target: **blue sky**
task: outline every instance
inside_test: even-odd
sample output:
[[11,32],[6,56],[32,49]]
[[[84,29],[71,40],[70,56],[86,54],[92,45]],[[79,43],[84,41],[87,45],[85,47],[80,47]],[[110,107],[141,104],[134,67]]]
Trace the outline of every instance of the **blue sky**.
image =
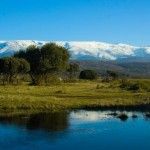
[[29,39],[36,40],[59,40],[80,41],[78,40],[87,41],[102,41],[116,43],[122,42],[137,45],[150,45],[150,0],[0,0],[0,40],[25,40]]

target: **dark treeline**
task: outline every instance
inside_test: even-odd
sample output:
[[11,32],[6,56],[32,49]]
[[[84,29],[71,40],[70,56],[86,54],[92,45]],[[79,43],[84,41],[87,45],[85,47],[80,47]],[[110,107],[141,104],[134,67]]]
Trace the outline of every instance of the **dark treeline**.
[[53,43],[50,43],[45,45],[40,48],[35,46],[32,46],[28,47],[26,51],[20,51],[13,56],[15,57],[24,59],[28,61],[30,65],[30,71],[28,72],[31,78],[32,82],[32,84],[39,84],[43,83],[47,84],[50,76],[55,75],[55,76],[62,72],[66,70],[68,66],[68,63],[70,55],[69,56],[68,50],[63,47],[57,45]]
[[[17,84],[21,81],[28,81],[31,83],[29,84],[38,85],[47,85],[53,82],[62,81],[73,81],[78,79],[94,80],[98,78],[98,75],[96,71],[86,69],[86,70],[81,70],[80,67],[77,62],[71,62],[69,61],[70,55],[67,48],[65,48],[61,46],[59,46],[54,43],[48,43],[41,47],[31,46],[30,46],[25,50],[21,50],[18,52],[14,54],[14,56],[6,58],[1,58],[0,61],[0,71],[2,84]],[[118,78],[117,72],[107,71],[105,76],[106,80],[107,81]],[[81,71],[79,74],[80,69]]]
[[79,65],[76,63],[69,63],[69,60],[70,56],[67,49],[63,47],[57,45],[53,43],[48,43],[50,44],[46,44],[42,47],[30,46],[25,50],[21,50],[18,52],[13,55],[15,56],[0,59],[0,68],[1,80],[3,84],[18,84],[18,82],[26,77],[27,77],[31,84],[36,85],[45,84],[49,84],[49,82],[53,80],[53,81],[57,79],[62,80],[62,78],[67,78],[72,79],[76,77],[79,70]]
[[19,76],[22,76],[30,71],[30,65],[25,59],[19,58],[21,59],[17,58],[11,57],[10,58],[6,58],[0,59],[0,68],[1,80],[3,83],[4,84],[13,84],[16,79],[17,84],[19,80]]

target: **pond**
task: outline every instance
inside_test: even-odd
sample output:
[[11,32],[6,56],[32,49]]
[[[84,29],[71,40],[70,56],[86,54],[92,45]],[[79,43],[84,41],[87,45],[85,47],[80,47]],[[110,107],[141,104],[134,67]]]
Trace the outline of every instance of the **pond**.
[[[150,121],[149,117],[142,113],[138,112],[125,112],[129,117],[123,118],[116,117],[116,113],[110,111],[98,111],[78,110],[78,111],[55,113],[44,113],[24,116],[0,117],[0,150],[84,150],[82,149],[90,150],[94,149],[95,150],[117,150],[150,150]],[[123,112],[116,112],[121,113]]]

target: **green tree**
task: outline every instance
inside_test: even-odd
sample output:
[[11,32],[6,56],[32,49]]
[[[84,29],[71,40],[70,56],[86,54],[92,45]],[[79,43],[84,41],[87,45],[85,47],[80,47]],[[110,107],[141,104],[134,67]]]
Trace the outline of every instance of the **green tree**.
[[111,80],[116,80],[118,78],[118,74],[117,73],[113,71],[107,70],[107,77],[113,79]]
[[76,63],[70,63],[68,68],[67,71],[69,74],[69,78],[71,79],[76,77],[77,73],[78,71],[79,73],[79,65]]
[[68,64],[69,56],[70,56],[67,49],[61,46],[59,46],[54,43],[50,43],[46,44],[40,48],[35,46],[29,46],[26,51],[19,51],[19,52],[15,54],[15,57],[23,58],[27,60],[30,64],[31,68],[30,73],[30,75],[32,79],[33,84],[40,84],[44,79],[44,82],[47,82],[47,78],[49,77],[49,74],[53,74],[52,73],[61,71],[66,69]]
[[12,84],[19,74],[24,74],[28,72],[29,72],[30,68],[30,66],[28,62],[26,60],[12,57],[8,58],[4,58],[0,59],[0,72],[3,77],[3,84],[6,80],[7,83]]
[[25,74],[29,72],[30,70],[30,64],[24,59],[21,58],[16,60],[20,61],[19,62],[18,73],[21,74]]
[[97,79],[98,76],[96,72],[92,70],[84,70],[82,71],[81,72],[79,78],[82,79],[92,80]]

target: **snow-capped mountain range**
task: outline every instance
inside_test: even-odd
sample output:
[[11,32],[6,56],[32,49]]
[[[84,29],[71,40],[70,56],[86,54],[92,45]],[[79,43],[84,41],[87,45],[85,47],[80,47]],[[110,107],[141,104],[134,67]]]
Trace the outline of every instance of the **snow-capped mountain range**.
[[32,45],[41,46],[45,44],[50,42],[54,42],[59,45],[63,46],[69,49],[70,54],[72,59],[81,60],[118,60],[126,58],[126,59],[131,58],[145,58],[150,60],[150,47],[140,47],[124,44],[111,44],[103,42],[97,42],[93,41],[89,42],[71,41],[73,42],[63,41],[44,41],[24,40],[16,40],[14,41],[0,41],[0,57],[4,57],[13,55],[16,52],[20,50],[25,50],[28,46]]

